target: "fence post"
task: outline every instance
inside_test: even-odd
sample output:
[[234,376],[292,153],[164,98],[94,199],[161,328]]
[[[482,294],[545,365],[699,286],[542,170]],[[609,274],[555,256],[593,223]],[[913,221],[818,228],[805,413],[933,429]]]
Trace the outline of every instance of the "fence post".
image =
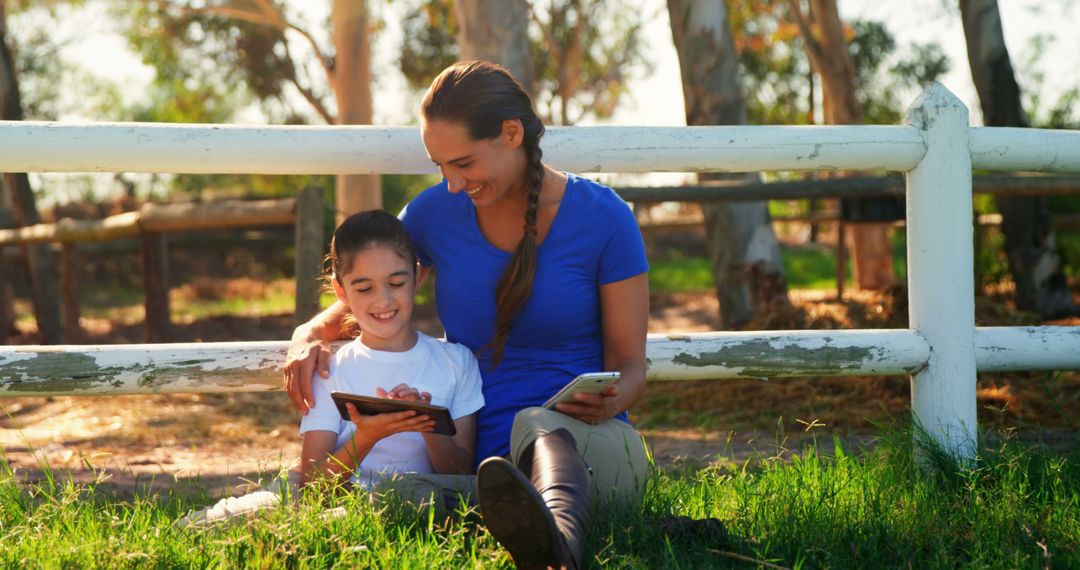
[[837,301],[843,301],[846,283],[847,267],[846,226],[841,215],[836,221],[837,234],[836,259]]
[[76,344],[81,343],[82,335],[80,321],[80,303],[79,256],[76,242],[62,242],[61,247],[61,267],[60,267],[63,322],[64,334],[67,343]]
[[[6,344],[8,335],[15,330],[14,297],[14,292],[11,276],[14,268],[5,261],[4,254],[5,246],[0,246],[0,345]],[[0,229],[6,229],[14,226],[14,221],[10,211],[7,207],[6,187],[0,184]]]
[[147,343],[165,343],[172,341],[169,304],[169,284],[166,237],[164,233],[142,231],[141,236],[141,243],[144,281],[145,337]]
[[926,154],[918,165],[907,174],[907,255],[910,326],[920,332],[931,345],[929,365],[911,378],[912,406],[917,426],[953,456],[963,461],[973,459],[977,448],[976,365],[974,347],[974,314],[972,172],[967,108],[942,85],[935,83],[922,93],[908,110],[907,122],[920,130],[927,146]]
[[0,246],[0,345],[6,344],[8,335],[13,332],[15,326],[14,303],[14,294],[10,279],[11,272],[14,269],[6,263],[2,249],[4,248]]
[[323,236],[325,214],[322,188],[310,186],[300,190],[296,197],[295,246],[295,268],[296,292],[294,322],[297,326],[307,321],[319,312],[321,287],[319,280],[322,270],[322,263],[324,247]]

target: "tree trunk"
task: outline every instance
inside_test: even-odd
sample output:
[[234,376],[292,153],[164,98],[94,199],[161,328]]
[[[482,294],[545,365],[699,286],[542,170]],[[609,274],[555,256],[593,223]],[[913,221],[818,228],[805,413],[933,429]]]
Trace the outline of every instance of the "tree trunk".
[[[336,53],[334,65],[334,90],[338,108],[338,125],[372,124],[373,110],[371,87],[371,50],[368,13],[365,0],[334,0],[332,10],[333,31]],[[382,207],[381,181],[379,175],[338,175],[336,190],[336,209],[338,222],[353,213]]]
[[461,60],[484,60],[499,64],[508,69],[529,94],[533,94],[534,74],[529,49],[527,30],[529,22],[528,12],[529,8],[526,0],[455,0],[454,5],[459,26],[457,38]]
[[[824,119],[827,124],[862,124],[863,114],[855,88],[855,69],[844,35],[835,0],[809,0],[810,12],[808,19],[802,12],[799,0],[790,0],[791,10],[800,30],[804,45],[813,68],[821,78]],[[888,225],[875,223],[849,224],[855,282],[859,289],[882,289],[891,285],[894,279],[891,250],[888,238]],[[811,28],[817,26],[817,33]]]
[[[32,285],[35,311],[41,342],[48,344],[59,344],[63,342],[60,311],[59,278],[58,269],[52,258],[49,248],[46,244],[24,245],[25,256]],[[23,120],[19,86],[12,54],[8,45],[5,3],[0,2],[0,106],[3,120]],[[15,224],[19,226],[32,225],[41,222],[30,183],[26,173],[4,173],[3,178],[11,197]]]
[[[1056,238],[1050,222],[1047,199],[1041,196],[998,197],[996,201],[1002,216],[1002,227],[1010,270],[1016,286],[1016,305],[1021,308],[1038,312],[1043,318],[1075,314],[1077,309],[1068,287],[1055,246]],[[971,71],[980,101],[984,124],[988,126],[1029,127],[1004,39],[1002,25],[996,0],[959,0]]]
[[[722,321],[724,328],[736,328],[745,324],[756,314],[773,305],[787,303],[787,287],[778,245],[771,225],[766,201],[753,202],[724,202],[702,205]],[[687,125],[736,125],[746,123],[746,110],[738,75],[738,63],[724,2],[711,0],[668,0],[672,34],[681,68]],[[724,175],[702,175],[702,179],[723,179]]]

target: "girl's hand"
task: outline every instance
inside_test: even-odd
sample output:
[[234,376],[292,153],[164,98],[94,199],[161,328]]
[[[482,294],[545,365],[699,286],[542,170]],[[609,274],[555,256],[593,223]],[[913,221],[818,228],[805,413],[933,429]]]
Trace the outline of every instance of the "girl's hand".
[[353,403],[346,403],[351,420],[357,427],[356,435],[369,439],[374,443],[390,435],[402,432],[430,432],[434,430],[435,422],[430,416],[421,414],[411,410],[407,411],[370,415],[361,415]]
[[387,391],[381,388],[376,388],[376,397],[408,401],[430,404],[431,400],[431,394],[427,392],[421,392],[407,384],[401,383]]
[[300,327],[295,332],[287,353],[283,370],[286,390],[295,408],[305,415],[314,403],[312,387],[313,377],[316,371],[324,378],[329,377],[329,365],[332,352],[329,343],[322,339],[313,327]]
[[599,393],[592,393],[578,392],[573,395],[574,402],[563,402],[556,405],[556,410],[589,424],[596,425],[614,417],[623,411],[618,406],[618,400],[619,388],[618,384],[613,384]]

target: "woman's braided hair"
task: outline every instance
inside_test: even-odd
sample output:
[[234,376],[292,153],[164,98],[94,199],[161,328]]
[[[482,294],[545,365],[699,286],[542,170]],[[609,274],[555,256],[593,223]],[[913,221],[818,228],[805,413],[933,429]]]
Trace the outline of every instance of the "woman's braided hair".
[[537,259],[537,221],[539,198],[545,171],[539,142],[546,129],[534,110],[531,98],[506,69],[495,64],[481,61],[465,61],[456,63],[442,72],[433,82],[424,97],[420,109],[425,120],[442,120],[464,124],[471,138],[475,140],[493,139],[501,135],[503,120],[520,120],[524,131],[523,145],[527,160],[527,207],[524,223],[524,234],[498,284],[496,291],[496,319],[493,339],[483,350],[491,352],[493,368],[501,361],[514,316],[522,309],[531,295]]

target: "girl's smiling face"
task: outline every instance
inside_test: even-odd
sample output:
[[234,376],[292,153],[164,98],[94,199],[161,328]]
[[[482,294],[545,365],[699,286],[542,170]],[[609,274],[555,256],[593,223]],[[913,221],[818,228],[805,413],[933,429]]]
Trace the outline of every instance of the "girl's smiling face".
[[333,284],[337,297],[349,306],[361,329],[361,341],[371,349],[396,352],[406,351],[414,346],[417,338],[411,324],[416,286],[416,267],[388,246],[376,245],[353,252],[344,275],[334,275]]

